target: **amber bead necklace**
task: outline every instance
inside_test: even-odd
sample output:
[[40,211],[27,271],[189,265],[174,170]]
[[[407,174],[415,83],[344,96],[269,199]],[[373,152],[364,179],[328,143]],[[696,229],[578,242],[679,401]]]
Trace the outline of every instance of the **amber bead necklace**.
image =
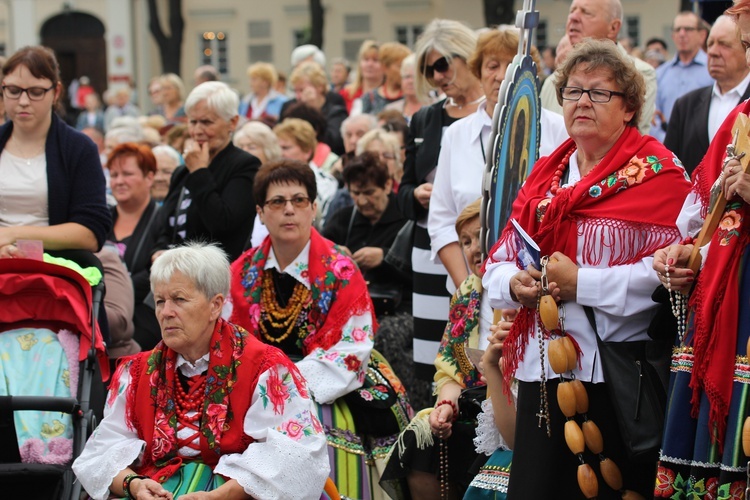
[[[271,272],[265,272],[263,276],[262,291],[261,290],[262,319],[259,324],[262,335],[267,341],[278,344],[284,341],[293,331],[300,313],[310,297],[310,291],[301,283],[296,283],[292,295],[286,305],[282,307],[277,300],[273,277]],[[266,325],[266,321],[275,329],[284,331],[281,335],[277,336],[272,335]]]

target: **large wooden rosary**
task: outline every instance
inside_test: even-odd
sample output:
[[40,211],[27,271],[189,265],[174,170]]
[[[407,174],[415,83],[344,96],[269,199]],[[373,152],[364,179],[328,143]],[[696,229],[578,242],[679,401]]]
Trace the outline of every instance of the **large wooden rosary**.
[[[604,447],[603,438],[598,426],[588,418],[589,400],[584,384],[572,374],[578,363],[577,351],[573,341],[565,332],[564,319],[553,297],[550,295],[546,270],[549,258],[545,256],[541,261],[542,266],[541,291],[538,301],[540,336],[540,352],[542,363],[542,401],[543,409],[539,416],[546,418],[548,435],[550,434],[548,405],[547,406],[543,343],[545,335],[558,335],[548,344],[548,354],[550,369],[561,377],[557,390],[557,402],[566,419],[564,430],[564,435],[567,446],[580,462],[577,473],[578,484],[586,499],[597,498],[599,487],[597,477],[592,467],[584,461],[583,453],[586,447],[600,459],[599,467],[602,477],[609,487],[619,492],[624,500],[643,500],[642,496],[634,491],[624,489],[621,472],[613,460],[603,455]],[[584,421],[581,426],[574,418],[578,413]],[[569,373],[568,378],[563,375]]]

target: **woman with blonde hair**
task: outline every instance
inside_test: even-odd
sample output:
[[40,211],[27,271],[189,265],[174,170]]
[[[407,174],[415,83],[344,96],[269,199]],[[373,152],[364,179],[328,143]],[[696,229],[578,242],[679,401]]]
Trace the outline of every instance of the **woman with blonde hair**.
[[386,131],[380,128],[376,128],[366,133],[357,143],[355,153],[358,156],[365,152],[370,152],[378,154],[381,160],[387,165],[389,174],[393,182],[393,191],[397,192],[399,183],[403,174],[403,159],[401,155],[399,140],[395,133]]
[[233,136],[233,141],[234,145],[257,157],[262,164],[268,161],[274,161],[282,158],[280,146],[279,148],[278,140],[272,129],[264,123],[259,121],[250,121],[241,127]]
[[424,97],[417,94],[415,83],[416,75],[416,55],[412,53],[402,60],[400,72],[401,78],[402,98],[385,106],[384,110],[397,110],[402,114],[408,125],[413,115],[425,105],[431,104],[436,100],[431,96]]
[[160,80],[161,98],[161,104],[159,113],[166,118],[168,124],[183,123],[187,121],[184,105],[186,94],[185,86],[181,78],[177,75],[173,73],[163,74]]
[[326,121],[326,126],[321,141],[328,145],[335,154],[340,155],[344,152],[343,142],[340,131],[341,124],[347,116],[346,109],[332,100],[328,91],[328,79],[322,68],[316,62],[304,62],[295,68],[290,77],[290,82],[295,93],[296,98],[289,101],[283,105],[281,113],[282,120],[287,117],[287,111],[299,101],[321,112]]
[[402,97],[401,79],[401,63],[411,52],[409,48],[402,44],[397,42],[389,42],[383,44],[379,50],[378,57],[384,76],[384,82],[375,89],[362,95],[362,113],[376,114],[380,112],[386,105],[398,100]]
[[378,43],[372,40],[366,40],[361,45],[359,51],[357,68],[352,83],[344,87],[340,93],[346,102],[347,111],[353,115],[361,113],[361,101],[358,100],[362,95],[375,89],[382,84],[384,75],[379,60],[379,47]]
[[245,95],[241,101],[239,111],[240,116],[253,120],[261,120],[271,125],[275,125],[280,115],[282,106],[289,98],[278,92],[274,88],[278,79],[278,73],[272,64],[264,62],[257,62],[248,67],[247,72],[251,92]]
[[398,193],[400,210],[408,218],[416,221],[412,257],[414,284],[414,313],[415,328],[414,357],[417,376],[423,385],[410,391],[416,409],[432,403],[431,384],[435,371],[433,363],[448,316],[449,293],[446,287],[447,272],[442,264],[434,264],[430,257],[430,240],[427,231],[427,218],[443,132],[449,125],[475,112],[484,95],[480,82],[470,71],[467,62],[475,49],[477,34],[459,21],[436,19],[429,24],[418,40],[415,50],[418,71],[416,76],[417,94],[426,97],[432,88],[446,95],[444,99],[415,113],[410,124],[410,138],[407,144],[403,175]]

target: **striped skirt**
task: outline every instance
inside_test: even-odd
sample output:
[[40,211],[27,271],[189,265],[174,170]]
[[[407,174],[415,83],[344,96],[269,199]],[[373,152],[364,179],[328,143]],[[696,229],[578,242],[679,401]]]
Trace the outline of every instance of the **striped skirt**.
[[331,470],[330,476],[342,497],[364,500],[387,500],[388,498],[379,485],[380,475],[385,466],[384,460],[397,437],[396,435],[383,438],[371,438],[357,433],[352,415],[344,399],[340,398],[332,404],[317,405],[319,418],[325,430],[328,444],[328,453]]
[[[430,236],[421,221],[415,226],[414,247],[412,251],[414,336],[413,347],[416,377],[423,380],[432,381],[436,370],[434,363],[446,324],[449,316],[450,296],[446,288],[448,273],[442,264],[436,264],[430,260]],[[415,400],[410,396],[413,406]],[[415,405],[415,410],[422,409]]]

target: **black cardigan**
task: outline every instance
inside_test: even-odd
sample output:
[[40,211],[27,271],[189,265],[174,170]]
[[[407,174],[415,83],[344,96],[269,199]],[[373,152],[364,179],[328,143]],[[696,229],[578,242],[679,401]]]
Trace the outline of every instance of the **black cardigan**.
[[[45,147],[48,193],[48,214],[50,226],[73,222],[92,230],[100,250],[112,225],[111,219],[105,196],[105,181],[97,149],[90,138],[68,126],[53,113],[52,120],[47,136]],[[0,128],[0,151],[4,148],[12,133],[14,123],[10,121]]]
[[165,249],[171,245],[183,243],[181,238],[174,234],[174,227],[169,225],[169,217],[174,217],[182,188],[186,187],[190,193],[191,203],[187,211],[186,230],[185,240],[200,240],[220,243],[232,262],[241,254],[252,230],[255,214],[255,201],[253,195],[253,181],[260,165],[258,158],[236,147],[230,142],[223,150],[219,152],[207,168],[200,169],[190,173],[184,165],[180,167],[173,173],[168,194],[160,211],[160,224],[162,228],[152,252]]
[[436,167],[440,151],[443,123],[442,116],[445,99],[434,104],[420,109],[413,117],[410,126],[410,136],[406,146],[406,150],[403,175],[398,190],[398,200],[401,213],[407,218],[413,220],[420,220],[427,216],[428,212],[414,197],[414,190],[420,185],[426,182],[427,175]]

